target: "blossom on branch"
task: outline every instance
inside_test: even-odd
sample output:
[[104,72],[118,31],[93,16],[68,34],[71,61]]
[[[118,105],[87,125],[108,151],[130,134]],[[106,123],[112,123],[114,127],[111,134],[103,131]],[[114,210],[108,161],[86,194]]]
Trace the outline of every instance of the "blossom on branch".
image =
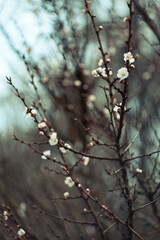
[[38,123],[38,128],[43,130],[44,129],[48,126],[47,125],[45,122],[42,122]]
[[126,79],[129,75],[128,71],[126,67],[123,67],[119,69],[117,74],[117,78],[120,78],[118,79],[122,80]]
[[42,156],[40,157],[45,160],[46,160],[48,156],[49,158],[51,155],[51,151],[49,150],[45,150],[47,151],[44,151]]
[[103,59],[99,59],[98,64],[98,66],[102,66],[104,62],[103,63]]
[[64,195],[65,200],[66,199],[70,196],[69,192],[64,192],[63,197]]
[[[61,147],[59,148],[62,153],[66,153],[68,150],[71,149],[71,146],[69,144],[66,143],[64,144],[64,147]],[[65,147],[67,147],[65,148]]]
[[25,109],[23,113],[27,118],[32,118],[36,116],[37,114],[37,110],[32,107],[29,108],[25,107]]
[[25,235],[26,234],[24,230],[21,228],[18,230],[18,235],[21,237]]
[[141,174],[143,172],[142,169],[137,168],[136,171],[137,174]]
[[96,97],[93,95],[89,95],[87,101],[87,106],[91,109],[93,109],[95,101],[96,101]]
[[81,159],[84,165],[87,166],[90,160],[90,158],[89,157],[83,156],[82,159]]
[[8,220],[9,213],[6,211],[4,211],[3,214],[4,219],[7,220]]
[[52,145],[56,145],[58,142],[57,133],[56,132],[52,132],[51,136],[50,134],[49,144]]
[[125,53],[124,56],[124,60],[125,62],[129,61],[130,64],[134,62],[135,60],[131,52],[127,52],[129,53]]
[[74,183],[75,184],[71,177],[66,177],[64,182],[67,186],[68,184],[68,187],[73,187]]

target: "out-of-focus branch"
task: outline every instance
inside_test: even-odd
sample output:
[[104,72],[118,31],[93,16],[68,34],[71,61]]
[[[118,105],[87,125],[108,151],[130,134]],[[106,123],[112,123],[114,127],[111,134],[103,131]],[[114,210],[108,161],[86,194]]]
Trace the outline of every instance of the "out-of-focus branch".
[[160,30],[159,32],[158,28],[154,22],[148,15],[146,11],[138,2],[139,1],[133,0],[134,3],[136,8],[138,11],[142,16],[145,22],[152,30],[156,36],[160,43]]

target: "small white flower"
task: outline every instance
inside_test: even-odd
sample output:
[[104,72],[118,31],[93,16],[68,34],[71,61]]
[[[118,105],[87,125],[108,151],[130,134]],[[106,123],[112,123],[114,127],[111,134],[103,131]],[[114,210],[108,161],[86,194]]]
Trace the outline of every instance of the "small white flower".
[[[121,110],[122,103],[120,103],[116,105],[113,109],[114,112],[119,112],[120,114]],[[124,107],[124,112],[126,109],[126,107]]]
[[99,26],[99,30],[103,30],[103,26]]
[[75,80],[74,82],[74,86],[78,87],[82,86],[80,85],[82,84],[80,80]]
[[102,66],[103,64],[103,59],[99,59],[98,64],[98,66]]
[[83,156],[82,159],[83,164],[86,166],[87,166],[90,160],[90,158],[85,156]]
[[37,114],[37,110],[36,109],[32,109],[31,112],[31,113],[34,118]]
[[37,114],[37,110],[32,107],[28,108],[26,106],[25,109],[23,113],[27,118],[31,118],[36,116]]
[[96,99],[95,95],[89,95],[88,97],[88,101],[93,103],[94,101],[95,103]]
[[106,70],[106,68],[99,67],[99,68],[96,69],[96,70],[99,74],[100,75],[104,76],[102,77],[107,77]]
[[69,148],[70,150],[71,146],[69,144],[65,143],[64,146],[68,148],[68,149],[67,149],[63,147],[61,147],[59,148],[62,153],[66,153],[68,150]]
[[121,107],[122,103],[117,104],[120,106],[118,106],[116,105],[113,109],[113,110],[116,114],[116,119],[119,120],[120,120],[120,115],[121,109],[120,105]]
[[68,187],[71,187],[75,184],[71,177],[66,177],[64,182],[67,186],[68,184]]
[[9,215],[7,211],[4,211],[3,214],[4,219],[7,220],[8,220],[8,215]]
[[43,84],[44,83],[47,83],[49,81],[48,77],[44,76],[42,79]]
[[70,195],[69,194],[69,193],[70,192],[65,192],[63,195],[66,200]]
[[126,22],[130,20],[132,18],[128,17],[125,17],[123,20],[123,22]]
[[44,151],[42,156],[40,157],[45,160],[46,160],[48,156],[49,158],[51,155],[51,151],[49,150],[45,150],[47,151]]
[[56,145],[58,142],[57,133],[56,132],[52,132],[51,136],[50,134],[49,144],[52,145]]
[[87,106],[91,109],[93,109],[94,105],[95,100],[96,102],[96,97],[93,95],[89,95],[87,101]]
[[117,75],[118,78],[122,80],[127,78],[129,75],[127,68],[123,67],[119,69]]
[[99,77],[99,75],[96,70],[95,68],[93,71],[92,69],[92,75],[95,77]]
[[44,122],[40,122],[39,124],[38,122],[38,127],[39,129],[43,129],[47,127],[47,124]]
[[17,210],[18,215],[22,218],[25,218],[27,209],[27,204],[25,202],[21,202],[18,209]]
[[137,168],[136,171],[137,174],[139,174],[143,172],[142,169]]
[[18,231],[18,235],[21,237],[25,235],[26,233],[21,227]]
[[113,73],[110,69],[109,71],[109,75],[112,76],[113,74]]
[[44,134],[44,132],[40,131],[39,133],[42,137]]
[[106,117],[108,117],[110,113],[108,109],[106,107],[105,109],[104,107],[103,112]]
[[122,109],[120,107],[116,105],[113,109],[113,111],[118,112]]
[[127,52],[129,53],[125,53],[124,55],[124,59],[125,63],[127,61],[129,61],[130,64],[134,62],[135,60],[131,52]]

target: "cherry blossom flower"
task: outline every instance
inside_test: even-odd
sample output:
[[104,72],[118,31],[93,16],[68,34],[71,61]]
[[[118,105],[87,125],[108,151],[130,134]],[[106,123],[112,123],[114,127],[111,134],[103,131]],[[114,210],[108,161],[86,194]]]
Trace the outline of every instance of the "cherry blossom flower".
[[90,160],[90,158],[89,157],[83,156],[82,159],[81,159],[84,165],[87,166]]
[[21,202],[17,211],[18,214],[21,218],[25,218],[27,209],[27,204],[25,202]]
[[26,233],[21,227],[18,231],[18,235],[21,237],[25,235]]
[[8,220],[9,213],[6,211],[4,211],[3,214],[4,219],[7,220]]
[[88,194],[90,194],[90,189],[88,187],[86,190],[87,195]]
[[95,77],[99,77],[99,75],[96,70],[95,68],[93,71],[92,69],[92,75]]
[[43,133],[45,132],[41,131],[38,133],[42,136],[45,134]]
[[95,101],[96,101],[96,97],[93,95],[89,95],[87,101],[87,106],[91,109],[93,109]]
[[68,187],[71,187],[75,184],[71,177],[66,177],[64,182],[67,186],[68,184]]
[[103,64],[103,59],[99,59],[98,64],[98,66],[102,66]]
[[131,52],[127,52],[129,53],[125,53],[124,56],[124,60],[125,62],[129,61],[130,64],[134,62],[135,60]]
[[32,107],[29,108],[25,107],[25,109],[23,113],[27,118],[32,118],[36,116],[37,114],[37,110]]
[[[121,110],[122,103],[120,103],[116,105],[113,109],[114,112],[119,112],[120,114]],[[126,107],[124,107],[124,110],[126,110]]]
[[38,128],[43,130],[44,129],[48,126],[47,125],[45,122],[42,122],[38,123]]
[[123,22],[126,22],[130,20],[132,18],[128,17],[125,17],[123,20]]
[[51,151],[50,150],[46,150],[42,153],[44,154],[40,157],[45,160],[47,159],[48,156],[49,158],[51,155]]
[[[121,107],[122,103],[120,103],[116,105],[113,109],[113,110],[116,114],[116,119],[119,120],[120,119]],[[126,109],[126,107],[124,107],[124,112]]]
[[96,71],[100,74],[98,75],[101,75],[104,77],[107,77],[106,70],[106,68],[99,67],[99,69],[98,67]]
[[103,31],[103,26],[102,25],[97,28],[101,31],[102,29]]
[[137,174],[139,174],[143,172],[142,169],[137,168],[136,171]]
[[71,146],[69,144],[65,143],[64,146],[68,148],[68,149],[67,149],[63,147],[61,147],[59,148],[62,153],[66,153],[68,150],[69,148],[70,150]]
[[70,196],[69,192],[64,192],[63,197],[64,195],[65,200],[66,199]]
[[75,88],[76,87],[80,87],[82,83],[81,82],[80,80],[75,80],[74,83]]
[[122,80],[127,78],[129,75],[128,71],[126,67],[123,67],[119,69],[117,75],[118,78]]
[[52,145],[56,145],[58,142],[57,133],[56,132],[52,132],[51,136],[50,134],[49,144]]

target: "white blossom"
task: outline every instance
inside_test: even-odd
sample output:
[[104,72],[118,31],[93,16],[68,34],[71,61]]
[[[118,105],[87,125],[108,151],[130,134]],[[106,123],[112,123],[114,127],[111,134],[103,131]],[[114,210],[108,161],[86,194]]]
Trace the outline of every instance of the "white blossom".
[[21,202],[17,211],[18,215],[23,218],[25,218],[27,209],[27,204],[25,202]]
[[98,64],[98,66],[102,66],[103,64],[103,59],[99,59]]
[[124,59],[125,63],[127,61],[129,61],[130,64],[134,62],[135,60],[131,52],[127,52],[129,53],[125,53],[124,55]]
[[48,159],[46,158],[51,156],[51,151],[49,150],[45,150],[42,155],[41,158],[45,160]]
[[80,85],[82,84],[80,80],[75,80],[74,82],[74,86],[78,87],[82,86]]
[[90,158],[85,156],[83,156],[82,159],[83,164],[86,166],[87,166],[90,160]]
[[45,134],[43,133],[45,132],[41,131],[38,133],[42,136]]
[[65,200],[66,199],[70,196],[69,193],[70,192],[64,192],[63,197],[64,195]]
[[58,142],[57,133],[56,132],[52,132],[51,136],[50,134],[49,144],[52,145],[56,145]]
[[47,127],[47,124],[44,122],[40,122],[39,124],[38,122],[38,127],[39,129],[43,129]]
[[127,78],[129,75],[127,68],[123,67],[119,69],[117,75],[118,78],[122,80]]
[[[122,103],[120,103],[116,105],[113,109],[114,112],[119,112],[120,114],[121,110]],[[124,107],[124,112],[126,109],[126,107]]]
[[99,75],[96,70],[95,68],[93,71],[92,69],[92,75],[95,77],[99,77]]
[[99,30],[103,30],[103,26],[101,26],[103,25],[99,26]]
[[64,146],[68,148],[68,149],[67,149],[63,147],[61,147],[59,148],[62,153],[66,153],[68,150],[69,148],[70,150],[71,146],[69,144],[65,143]]
[[100,75],[104,76],[102,77],[107,77],[106,70],[106,68],[99,67],[99,68],[96,69],[96,70],[99,74]]
[[25,107],[25,109],[23,113],[27,118],[32,118],[36,116],[37,114],[37,110],[32,107],[29,108]]
[[18,230],[18,235],[21,237],[25,235],[26,234],[24,230],[21,228]]
[[103,112],[106,117],[108,117],[110,113],[108,109],[106,107],[105,109],[104,107]]
[[9,215],[7,211],[4,211],[3,214],[4,219],[7,220],[8,220],[8,215]]
[[71,177],[66,177],[64,182],[67,186],[68,184],[68,187],[71,187],[75,184]]
[[34,116],[34,118],[37,114],[37,110],[36,109],[32,109],[31,112],[32,116]]
[[142,169],[137,168],[136,171],[137,174],[139,174],[143,172]]
[[87,105],[91,110],[94,106],[94,102],[96,101],[96,97],[93,95],[89,95],[87,101]]
[[113,74],[113,73],[110,69],[109,71],[109,75],[112,76]]

